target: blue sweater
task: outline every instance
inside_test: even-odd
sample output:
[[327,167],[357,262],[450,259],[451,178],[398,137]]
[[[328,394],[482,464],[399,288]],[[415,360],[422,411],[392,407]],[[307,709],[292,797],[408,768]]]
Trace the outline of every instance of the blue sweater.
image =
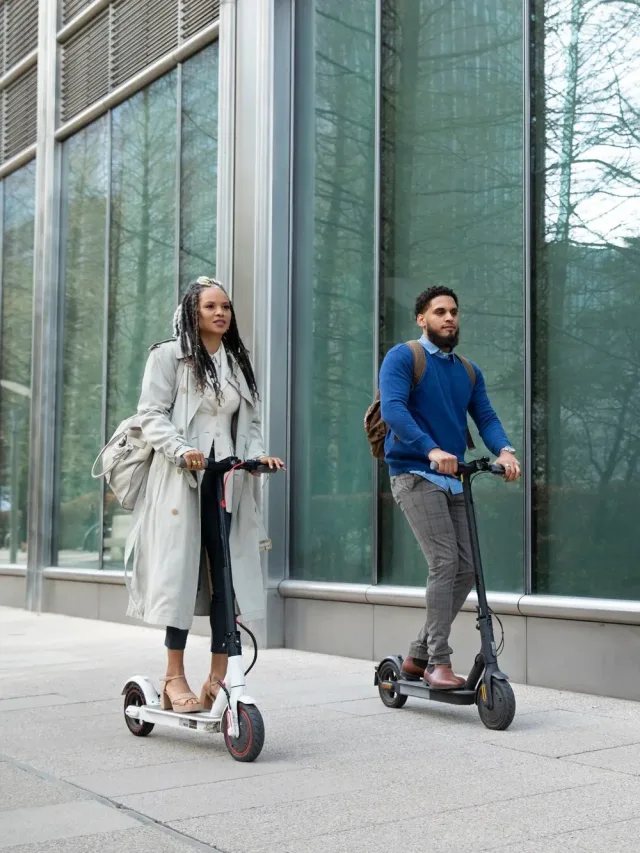
[[420,471],[431,473],[428,455],[431,450],[438,448],[455,455],[463,462],[466,446],[467,412],[471,415],[487,448],[496,456],[510,443],[487,395],[484,379],[480,369],[474,364],[477,379],[473,388],[465,366],[458,358],[440,358],[427,353],[427,366],[421,382],[412,389],[414,359],[411,349],[405,344],[399,344],[388,352],[381,367],[379,379],[382,418],[388,427],[385,443],[385,458],[391,475]]

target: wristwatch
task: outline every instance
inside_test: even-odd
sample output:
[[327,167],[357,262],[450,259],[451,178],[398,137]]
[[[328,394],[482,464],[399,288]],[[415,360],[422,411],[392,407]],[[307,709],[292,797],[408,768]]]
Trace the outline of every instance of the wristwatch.
[[512,446],[506,446],[502,448],[501,449],[500,453],[501,452],[505,451],[515,455],[516,451]]

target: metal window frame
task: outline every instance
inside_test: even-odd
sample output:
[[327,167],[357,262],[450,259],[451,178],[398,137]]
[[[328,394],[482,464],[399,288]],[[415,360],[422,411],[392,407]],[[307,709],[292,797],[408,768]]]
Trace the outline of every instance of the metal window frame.
[[[26,584],[26,609],[40,611],[42,606],[42,569],[51,562],[52,552],[54,478],[55,474],[56,397],[59,380],[58,348],[59,268],[59,215],[61,148],[54,137],[57,96],[57,4],[46,0],[39,0],[38,42],[39,47],[37,91],[38,107],[33,299],[30,431],[31,462],[29,476],[28,515],[28,542]],[[56,305],[56,311],[49,310],[49,305]]]
[[532,238],[533,216],[531,130],[532,113],[531,108],[532,89],[531,70],[531,15],[530,0],[523,0],[522,11],[523,135],[523,217],[524,291],[523,314],[524,350],[524,388],[523,461],[524,545],[523,589],[524,595],[531,595],[533,587],[534,555],[533,482],[533,441],[532,437],[533,415],[533,327],[532,300]]
[[[106,192],[104,264],[103,303],[102,375],[101,426],[101,445],[105,446],[107,439],[108,389],[109,317],[110,289],[111,255],[112,173],[112,111],[106,115]],[[101,478],[98,526],[98,566],[100,571],[104,570],[105,507],[106,485],[104,478]]]
[[[374,211],[373,270],[373,308],[374,312],[373,335],[373,389],[377,391],[380,362],[380,320],[381,264],[382,168],[382,14],[382,0],[376,0],[375,17],[375,67],[374,74],[375,96],[374,139],[375,150],[374,159]],[[380,541],[381,531],[380,462],[372,456],[372,531],[371,554],[371,583],[378,584],[381,554]]]

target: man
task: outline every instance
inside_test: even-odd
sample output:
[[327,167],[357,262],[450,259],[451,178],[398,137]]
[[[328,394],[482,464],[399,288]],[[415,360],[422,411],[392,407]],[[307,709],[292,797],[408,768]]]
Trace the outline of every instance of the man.
[[[426,368],[420,382],[413,388],[414,358],[411,348],[405,344],[396,345],[385,357],[380,372],[381,416],[388,428],[385,444],[385,460],[389,466],[392,494],[406,516],[428,562],[429,572],[426,594],[426,623],[411,646],[402,668],[405,676],[423,678],[432,688],[457,689],[466,682],[451,670],[449,638],[452,623],[474,585],[474,571],[461,482],[456,477],[458,462],[464,460],[467,430],[467,412],[471,415],[485,444],[505,469],[504,479],[510,483],[520,477],[520,466],[503,428],[488,398],[482,373],[474,364],[475,384],[463,361],[453,353],[459,339],[458,297],[449,287],[435,286],[421,293],[416,300],[416,321],[423,331],[421,342],[426,351]],[[437,462],[437,474],[430,466]]]

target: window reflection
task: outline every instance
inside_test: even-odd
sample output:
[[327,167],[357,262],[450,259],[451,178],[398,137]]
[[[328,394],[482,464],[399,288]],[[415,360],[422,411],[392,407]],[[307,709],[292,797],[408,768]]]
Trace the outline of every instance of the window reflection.
[[65,142],[63,150],[63,177],[65,188],[63,203],[64,240],[62,250],[61,274],[64,282],[64,300],[62,402],[58,475],[56,479],[59,511],[57,530],[58,566],[98,568],[101,541],[100,518],[101,484],[91,478],[91,468],[98,451],[103,432],[103,379],[105,256],[108,160],[107,137],[108,117],[104,117]]
[[363,414],[371,400],[373,385],[373,260],[375,141],[375,0],[326,0],[316,5],[308,0],[297,7],[295,183],[294,353],[293,364],[292,556],[291,573],[295,577],[347,581],[366,581],[371,577],[372,501],[371,458],[362,428]]
[[[107,435],[111,434],[120,422],[136,410],[148,346],[169,336],[175,302],[175,227],[177,134],[176,71],[168,74],[118,107],[112,114],[111,204]],[[121,567],[131,514],[121,509],[107,488],[105,495],[104,567]]]
[[35,213],[35,161],[4,179],[3,186],[2,283],[0,406],[0,562],[26,564],[29,463],[29,427],[31,366],[34,217]]
[[536,1],[535,60],[536,241],[535,486],[535,508],[537,528],[537,588],[538,592],[626,598],[640,597],[636,554],[634,496],[640,485],[638,462],[640,455],[640,314],[637,291],[640,251],[638,219],[640,188],[640,154],[638,124],[640,113],[640,10],[637,4],[600,0]]
[[218,114],[218,43],[214,43],[184,65],[182,72],[182,133],[180,202],[181,208],[180,266],[180,288],[185,289],[189,282],[202,274],[215,276],[216,266],[216,223]]
[[[523,92],[521,3],[510,0],[478,0],[472,4],[449,0],[435,5],[425,0],[387,0],[383,3],[382,202],[381,358],[395,343],[420,336],[413,317],[414,299],[422,290],[437,283],[454,288],[461,301],[461,353],[479,364],[485,376],[489,394],[512,442],[521,450],[523,443],[524,366],[523,361],[523,167],[522,156]],[[479,524],[488,582],[494,590],[519,590],[523,575],[523,513],[521,488],[486,479],[477,483]],[[425,562],[409,527],[391,498],[385,467],[381,500],[381,578],[392,583],[424,585]]]

